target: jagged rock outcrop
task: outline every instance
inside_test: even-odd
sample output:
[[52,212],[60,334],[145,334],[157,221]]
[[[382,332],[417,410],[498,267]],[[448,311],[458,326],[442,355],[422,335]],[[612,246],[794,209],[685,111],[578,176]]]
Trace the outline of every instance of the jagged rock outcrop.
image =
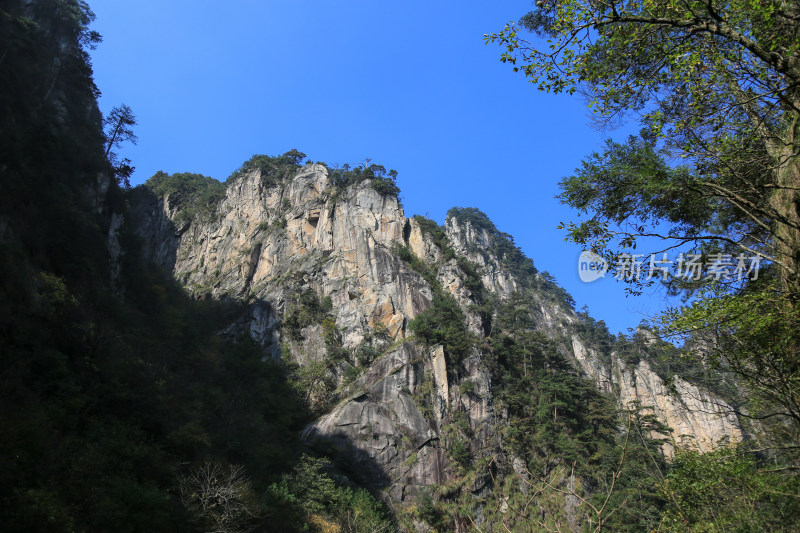
[[307,438],[320,438],[333,443],[358,461],[375,488],[385,488],[393,501],[401,502],[422,487],[444,482],[448,477],[448,460],[441,446],[437,421],[422,413],[414,397],[430,381],[431,363],[420,357],[420,353],[412,343],[403,343],[397,348],[382,356],[352,387],[356,392],[341,402],[328,414],[308,428],[305,433]]
[[518,287],[518,283],[511,273],[502,268],[497,258],[486,252],[490,250],[493,238],[486,229],[475,227],[456,218],[452,217],[447,220],[446,231],[448,238],[452,244],[456,254],[467,258],[481,267],[481,281],[488,290],[503,298],[509,297]]
[[[373,361],[332,360],[326,378],[335,382],[327,412],[305,430],[307,440],[323,439],[362,466],[375,489],[383,489],[393,503],[402,505],[426,486],[444,483],[453,476],[454,467],[446,452],[444,427],[453,411],[465,412],[473,450],[491,447],[501,415],[494,412],[491,378],[477,347],[462,362],[458,373],[451,372],[441,346],[428,347],[410,337],[408,322],[430,307],[435,297],[433,283],[398,255],[400,246],[434,268],[436,283],[460,304],[472,334],[481,339],[491,331],[491,317],[475,310],[482,297],[506,301],[524,288],[538,329],[562,343],[562,350],[580,371],[593,379],[601,391],[617,395],[622,405],[642,404],[673,428],[675,440],[707,450],[722,439],[741,440],[741,428],[724,403],[678,377],[669,388],[645,362],[628,369],[618,358],[604,359],[571,328],[579,319],[566,296],[524,257],[512,257],[496,244],[504,235],[456,217],[449,217],[443,233],[446,245],[436,241],[415,218],[407,219],[395,196],[380,193],[368,179],[344,188],[333,184],[326,166],[315,164],[300,168],[292,178],[275,184],[256,169],[229,182],[225,196],[213,210],[184,220],[179,202],[141,193],[133,203],[136,222],[148,253],[198,297],[231,298],[250,303],[250,312],[229,327],[228,332],[246,332],[275,356],[288,357],[301,366],[331,359],[335,345],[355,354],[364,347],[377,353]],[[328,301],[333,311],[333,323],[300,324],[292,336],[284,320],[294,314],[298,295],[310,290],[319,301]],[[481,285],[467,283],[470,273],[473,269]]]
[[[392,252],[392,246],[405,244],[404,229],[415,225],[406,219],[395,198],[379,194],[366,182],[334,195],[324,165],[305,166],[285,187],[265,187],[259,172],[248,173],[230,186],[214,217],[177,227],[177,209],[166,199],[140,198],[135,208],[140,221],[139,226],[152,257],[166,267],[194,293],[215,298],[231,297],[253,302],[251,314],[232,327],[248,333],[278,356],[282,345],[301,366],[327,357],[323,328],[313,325],[303,329],[300,342],[283,335],[277,317],[286,313],[290,295],[308,289],[330,300],[336,314],[335,325],[344,348],[355,349],[370,332],[380,330],[388,343],[404,340],[408,321],[429,306],[433,296],[429,283]],[[425,417],[411,396],[437,376],[441,385],[441,371],[425,349],[414,343],[403,343],[378,358],[354,383],[348,385],[339,404],[305,432],[309,438],[325,437],[372,466],[376,488],[386,488],[392,500],[401,501],[415,488],[441,482],[447,477],[448,461],[439,443],[438,426],[442,415]],[[435,254],[416,229],[417,242]],[[444,397],[437,402],[446,405],[449,400]]]

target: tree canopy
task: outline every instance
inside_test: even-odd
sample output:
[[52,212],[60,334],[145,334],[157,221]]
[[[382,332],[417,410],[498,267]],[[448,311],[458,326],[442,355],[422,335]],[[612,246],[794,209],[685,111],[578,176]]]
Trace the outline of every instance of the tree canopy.
[[[584,94],[599,126],[614,126],[628,120],[639,125],[640,133],[620,142],[608,141],[604,149],[586,158],[572,176],[562,179],[560,200],[581,212],[581,220],[564,224],[570,239],[604,256],[612,273],[632,284],[631,290],[640,291],[643,284],[664,283],[673,294],[683,294],[690,304],[665,314],[663,332],[687,339],[717,367],[735,371],[755,394],[748,416],[784,421],[770,435],[795,442],[800,434],[800,344],[796,333],[800,324],[800,16],[800,3],[782,0],[538,0],[534,10],[485,40],[503,45],[502,60],[530,79],[540,90]],[[697,260],[696,276],[676,271],[678,261],[664,261],[663,276],[623,275],[637,258],[662,257],[667,254]],[[730,275],[739,262],[748,261],[747,275]]]
[[609,240],[630,247],[638,236],[654,236],[664,241],[664,247],[686,245],[759,255],[774,266],[786,289],[797,291],[798,232],[800,228],[797,195],[800,178],[797,135],[800,127],[800,9],[796,3],[777,0],[737,1],[706,0],[702,1],[649,0],[620,3],[610,0],[542,0],[519,24],[547,41],[541,48],[522,39],[515,24],[487,38],[506,46],[501,60],[511,63],[542,90],[585,93],[598,121],[606,124],[632,117],[643,127],[639,136],[622,143],[609,143],[603,152],[589,157],[575,175],[562,181],[562,200],[593,216],[587,221],[569,226],[572,238],[606,252]]
[[130,158],[120,158],[114,149],[120,148],[123,143],[128,142],[135,144],[139,140],[131,128],[137,124],[135,116],[130,106],[123,104],[114,108],[103,120],[106,149],[105,155],[112,167],[113,172],[119,183],[123,184],[126,188],[130,188],[129,180],[135,168],[131,166]]

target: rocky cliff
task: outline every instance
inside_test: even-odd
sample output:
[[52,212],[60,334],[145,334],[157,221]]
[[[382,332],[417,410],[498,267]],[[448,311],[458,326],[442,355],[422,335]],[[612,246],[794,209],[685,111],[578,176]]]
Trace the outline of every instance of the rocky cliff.
[[[197,298],[232,299],[249,303],[248,312],[221,334],[247,331],[271,357],[282,359],[303,373],[308,400],[315,406],[318,418],[305,429],[305,439],[332,447],[364,472],[364,482],[386,495],[398,509],[408,506],[426,487],[446,485],[464,474],[452,452],[456,442],[474,456],[503,453],[502,428],[507,422],[505,408],[496,404],[492,370],[485,360],[500,304],[519,305],[537,330],[549,339],[575,368],[625,407],[641,406],[673,429],[663,450],[670,455],[676,443],[708,450],[721,440],[739,441],[743,435],[737,420],[725,402],[676,375],[667,384],[644,359],[634,365],[626,363],[615,353],[605,354],[580,332],[581,317],[574,311],[570,298],[514,246],[512,240],[472,210],[461,210],[448,217],[444,228],[419,217],[407,218],[394,195],[381,191],[373,178],[342,183],[325,165],[310,164],[279,176],[265,168],[253,168],[228,181],[222,199],[198,206],[177,192],[156,194],[141,189],[132,198],[134,221],[149,256],[168,270]],[[412,321],[445,295],[452,296],[463,314],[465,330],[475,341],[457,358],[446,345],[426,343],[409,328]],[[460,489],[478,497],[489,481],[486,472],[461,481]]]

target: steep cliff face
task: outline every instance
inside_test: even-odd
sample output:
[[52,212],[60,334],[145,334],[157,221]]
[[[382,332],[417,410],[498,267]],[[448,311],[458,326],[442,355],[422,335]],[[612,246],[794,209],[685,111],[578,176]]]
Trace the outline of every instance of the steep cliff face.
[[[336,325],[342,331],[344,347],[355,348],[369,329],[381,324],[392,339],[403,338],[407,321],[429,305],[433,295],[424,280],[390,251],[393,243],[402,243],[406,221],[396,199],[380,195],[366,183],[343,192],[335,199],[324,165],[312,165],[304,168],[285,186],[265,186],[259,171],[247,174],[229,185],[226,196],[213,215],[204,219],[175,223],[180,208],[168,200],[141,199],[135,211],[150,254],[162,265],[172,270],[177,278],[193,293],[214,298],[232,298],[270,303],[272,313],[283,314],[286,310],[287,295],[302,289],[312,289],[321,297],[329,297],[336,311]],[[254,335],[277,350],[281,337],[273,322],[264,318],[261,311],[255,311],[249,326]]]
[[[525,293],[524,307],[538,330],[557,342],[562,353],[602,391],[615,396],[622,406],[644,405],[674,430],[673,441],[707,450],[723,439],[741,440],[741,430],[728,405],[677,376],[668,387],[645,361],[627,367],[618,356],[604,357],[575,331],[580,320],[568,296],[514,247],[510,238],[466,209],[449,216],[444,229],[417,218],[406,218],[395,196],[379,193],[370,179],[346,186],[336,185],[325,165],[300,167],[291,178],[276,181],[254,169],[229,182],[222,201],[190,219],[182,215],[187,207],[175,196],[159,197],[142,193],[133,198],[134,215],[148,255],[169,270],[195,297],[249,301],[249,313],[230,326],[229,331],[246,331],[273,356],[311,370],[317,368],[318,379],[308,381],[308,398],[318,406],[319,418],[305,430],[305,438],[330,444],[369,474],[364,478],[401,507],[427,486],[445,484],[457,475],[451,448],[456,412],[470,451],[501,448],[497,435],[505,416],[495,408],[491,372],[486,366],[480,340],[491,336],[494,320],[490,302],[508,302]],[[456,364],[441,345],[430,346],[413,337],[408,323],[433,305],[438,290],[453,297],[465,315],[467,329],[478,340]],[[479,476],[471,479],[467,488],[477,495],[487,481]]]
[[605,366],[595,350],[586,347],[577,336],[572,336],[573,353],[579,365],[596,383],[598,388],[617,397],[621,406],[631,409],[637,406],[645,407],[645,412],[653,414],[671,429],[672,433],[664,436],[669,440],[662,448],[667,457],[673,457],[676,446],[692,448],[705,452],[713,450],[721,442],[737,443],[743,440],[742,429],[732,407],[726,401],[707,392],[683,379],[678,375],[673,377],[669,387],[645,359],[634,365],[626,365],[615,353],[611,355],[611,365]]
[[[325,166],[309,165],[283,186],[265,186],[259,171],[248,174],[228,186],[227,194],[212,217],[176,225],[179,208],[168,200],[139,196],[134,211],[149,254],[198,296],[229,297],[253,302],[250,317],[245,317],[234,327],[246,330],[276,356],[289,355],[300,366],[330,360],[330,346],[320,325],[308,325],[295,337],[280,329],[280,318],[291,312],[295,295],[311,289],[321,299],[329,298],[335,313],[335,332],[344,349],[355,350],[369,338],[378,337],[375,350],[385,351],[352,382],[345,382],[345,374],[359,362],[342,360],[330,364],[327,377],[335,382],[334,407],[305,432],[309,438],[326,438],[360,462],[377,488],[386,488],[393,501],[401,501],[419,488],[447,480],[449,463],[441,445],[440,426],[451,402],[465,403],[474,427],[484,425],[489,414],[490,392],[488,379],[477,358],[467,363],[468,375],[478,387],[469,398],[460,398],[456,390],[451,396],[443,353],[407,340],[407,323],[430,305],[434,295],[429,283],[393,252],[393,247],[409,244],[420,257],[438,258],[442,252],[425,237],[416,222],[405,218],[396,198],[379,194],[367,181],[342,191],[331,186]],[[444,285],[468,303],[469,294],[461,287],[457,272],[444,268],[440,274]],[[415,396],[433,394],[432,412],[424,412]]]

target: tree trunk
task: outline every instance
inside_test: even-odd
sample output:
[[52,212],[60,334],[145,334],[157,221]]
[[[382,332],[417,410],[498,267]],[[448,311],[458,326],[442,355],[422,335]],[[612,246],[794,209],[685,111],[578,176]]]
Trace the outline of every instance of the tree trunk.
[[771,207],[784,218],[775,222],[776,250],[778,259],[786,265],[780,269],[781,291],[788,295],[792,302],[798,302],[800,298],[800,278],[797,273],[800,262],[800,117],[797,112],[787,113],[789,117],[786,134],[782,145],[776,152],[777,166],[775,183],[776,189],[770,199]]

